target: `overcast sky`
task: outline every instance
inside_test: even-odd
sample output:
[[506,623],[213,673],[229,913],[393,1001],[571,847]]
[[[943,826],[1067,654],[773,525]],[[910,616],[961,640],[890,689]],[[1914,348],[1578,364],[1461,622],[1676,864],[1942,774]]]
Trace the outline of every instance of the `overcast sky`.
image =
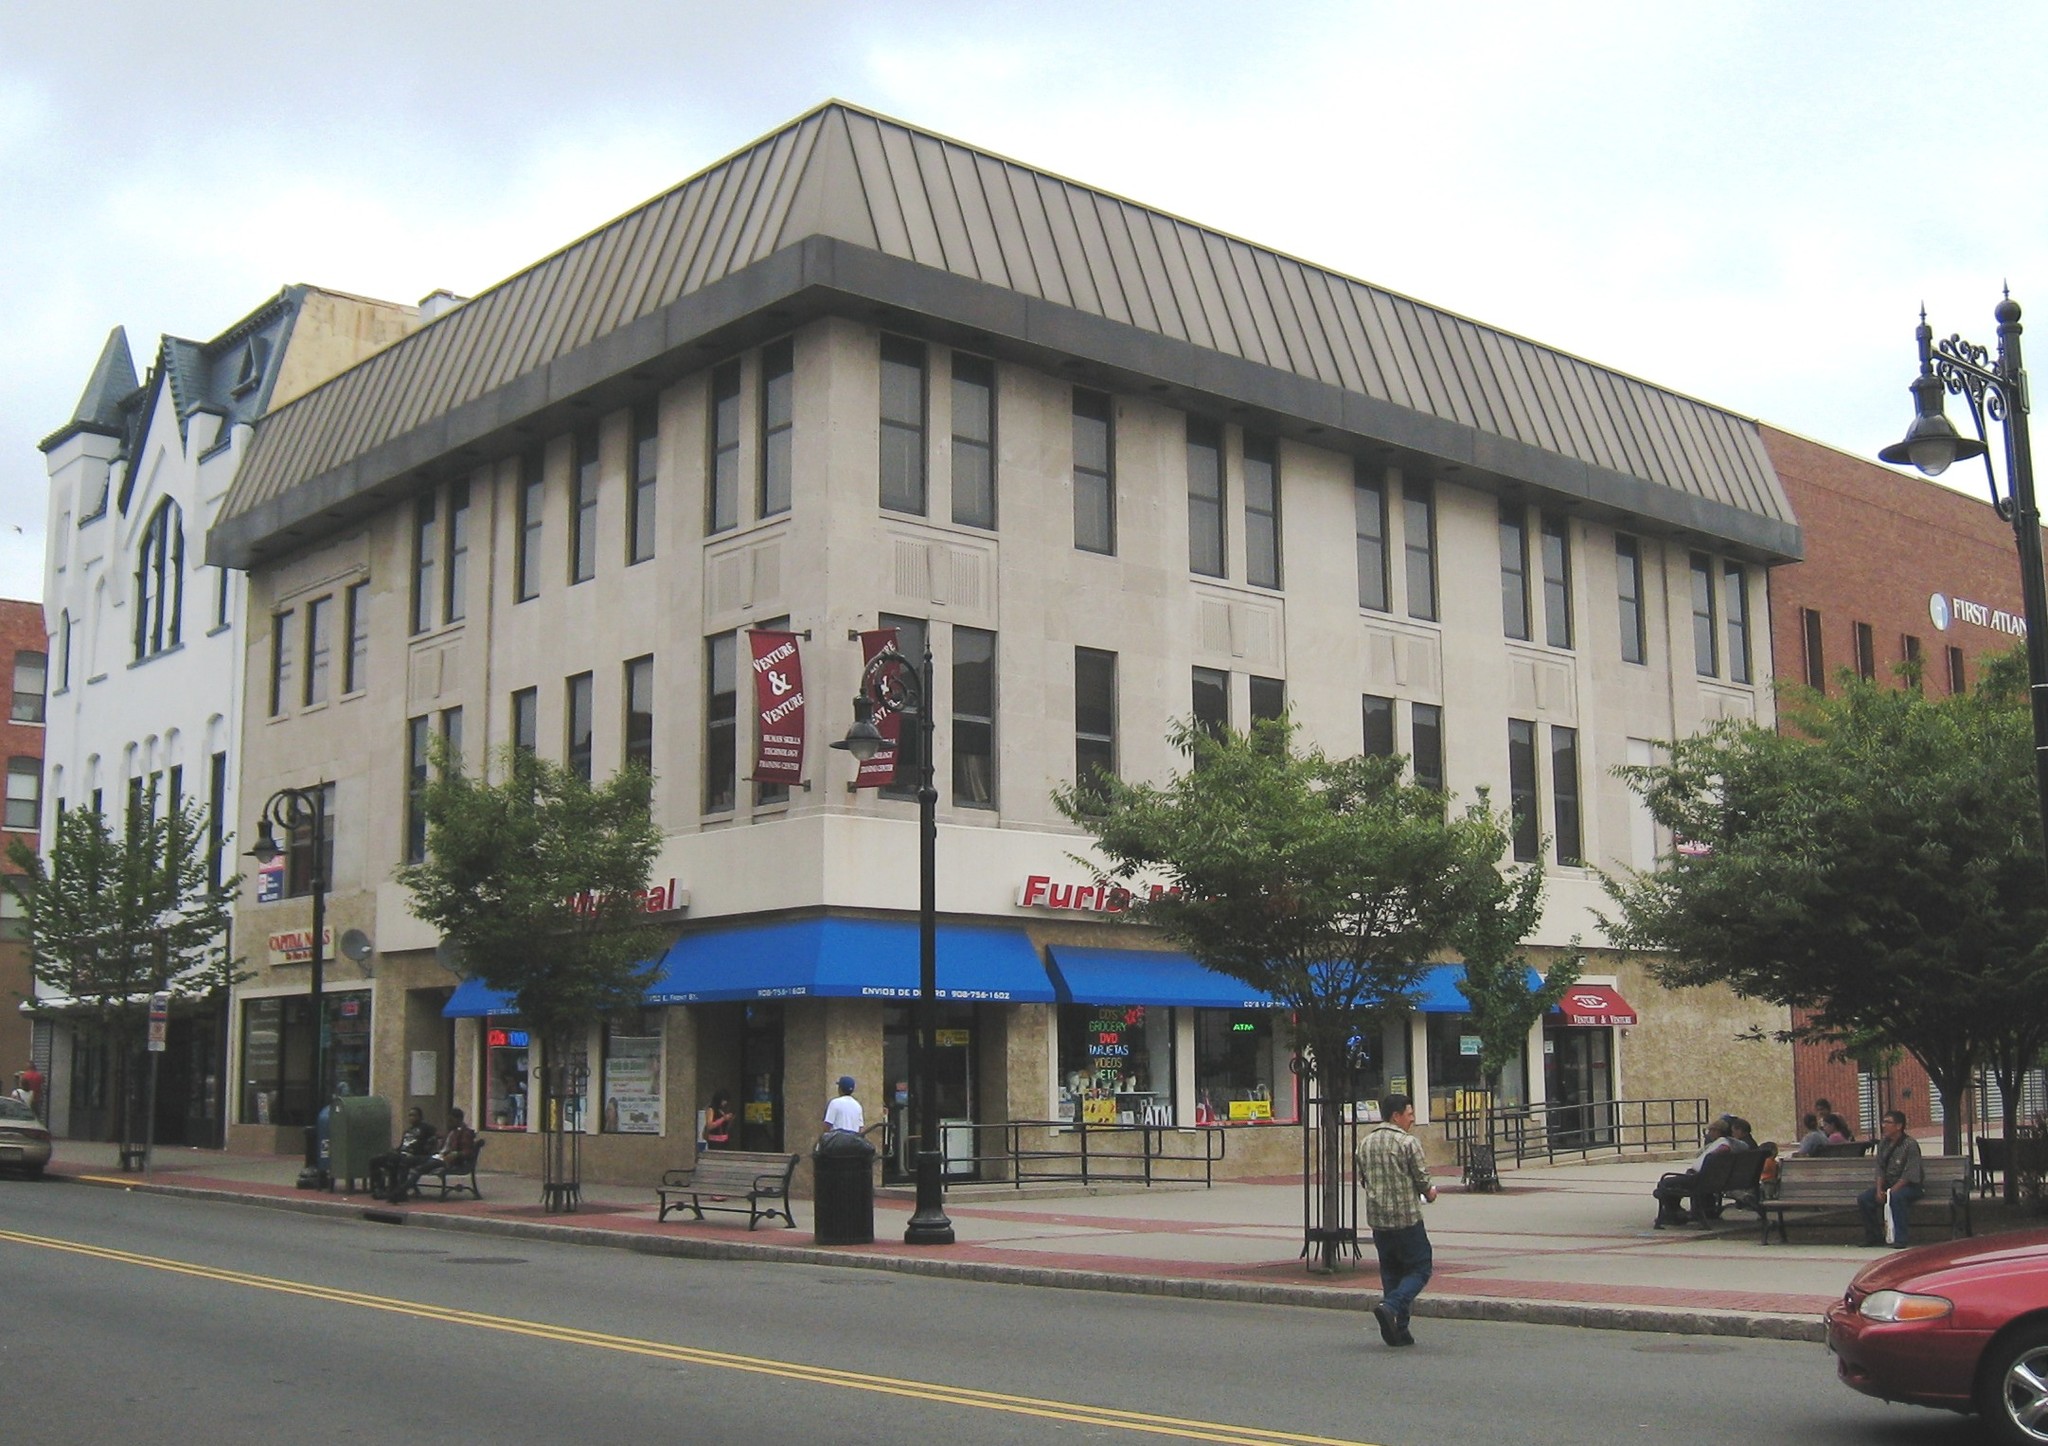
[[328,7],[252,0],[0,0],[0,597],[41,596],[46,476],[36,442],[68,419],[110,327],[124,324],[141,367],[163,333],[209,339],[290,282],[410,302],[440,287],[470,295],[833,96],[1255,240],[1863,455],[1897,438],[1909,416],[1913,326],[1923,298],[1936,328],[1988,343],[2001,283],[2048,322],[2047,5],[2017,4],[1518,4],[876,3],[368,0]]

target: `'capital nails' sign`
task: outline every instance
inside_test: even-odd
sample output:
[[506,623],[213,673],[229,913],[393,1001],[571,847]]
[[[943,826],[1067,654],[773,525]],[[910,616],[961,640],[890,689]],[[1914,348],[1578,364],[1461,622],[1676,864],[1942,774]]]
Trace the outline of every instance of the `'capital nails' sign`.
[[[1124,911],[1133,901],[1134,891],[1119,885],[1092,883],[1057,883],[1049,875],[1030,875],[1020,887],[1016,901],[1020,907],[1048,910],[1117,913]],[[1146,898],[1155,898],[1178,894],[1181,890],[1158,884],[1151,884],[1140,888]]]

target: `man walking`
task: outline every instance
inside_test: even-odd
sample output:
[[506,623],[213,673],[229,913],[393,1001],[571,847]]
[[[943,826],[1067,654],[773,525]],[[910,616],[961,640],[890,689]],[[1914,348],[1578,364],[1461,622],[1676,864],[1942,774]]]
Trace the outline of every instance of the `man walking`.
[[1912,1204],[1921,1198],[1924,1184],[1924,1164],[1919,1144],[1906,1130],[1906,1115],[1896,1110],[1882,1115],[1882,1137],[1876,1149],[1876,1177],[1872,1188],[1859,1195],[1858,1204],[1863,1218],[1865,1246],[1885,1245],[1881,1207],[1889,1211],[1893,1226],[1891,1243],[1901,1247],[1907,1245],[1908,1221]]
[[1378,1258],[1384,1298],[1373,1310],[1385,1343],[1390,1346],[1414,1345],[1409,1323],[1411,1306],[1432,1275],[1433,1255],[1417,1198],[1433,1203],[1438,1195],[1426,1168],[1422,1143],[1409,1132],[1414,1122],[1414,1102],[1404,1094],[1389,1094],[1382,1102],[1382,1122],[1368,1133],[1358,1152],[1358,1169],[1365,1188],[1366,1212]]

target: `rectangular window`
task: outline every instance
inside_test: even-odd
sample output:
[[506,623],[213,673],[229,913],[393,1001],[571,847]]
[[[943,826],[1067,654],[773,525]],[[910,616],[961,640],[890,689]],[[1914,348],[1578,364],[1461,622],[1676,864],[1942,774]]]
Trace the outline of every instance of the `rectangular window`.
[[41,773],[41,759],[24,756],[9,758],[4,823],[5,829],[18,832],[34,832],[39,828]]
[[470,495],[469,483],[465,480],[452,483],[449,489],[444,579],[443,616],[448,623],[462,620],[466,614],[467,562],[467,530]]
[[1517,863],[1537,860],[1539,848],[1539,811],[1536,752],[1536,725],[1530,720],[1509,719],[1508,726],[1510,785],[1510,807],[1513,855]]
[[323,887],[333,883],[331,869],[336,823],[334,805],[334,784],[322,783],[316,787],[320,797],[320,836],[316,846],[310,816],[305,824],[285,831],[285,897],[303,897],[313,894],[317,867]]
[[741,365],[737,359],[715,367],[711,379],[706,507],[706,533],[713,534],[732,529],[738,524],[740,431]]
[[1415,783],[1442,793],[1446,787],[1441,707],[1417,703],[1411,705],[1411,738],[1410,761]]
[[545,488],[545,450],[536,446],[522,457],[517,514],[518,533],[515,550],[515,603],[538,597],[543,538]]
[[1404,477],[1403,495],[1405,572],[1408,616],[1423,620],[1435,620],[1437,616],[1436,573],[1433,493],[1428,482]]
[[1186,463],[1189,518],[1189,568],[1193,573],[1220,578],[1227,576],[1226,550],[1225,493],[1221,425],[1192,415],[1186,419]]
[[632,472],[628,538],[628,565],[652,560],[656,551],[659,449],[659,415],[657,403],[647,402],[635,408],[631,414],[632,438],[630,461]]
[[1711,558],[1694,552],[1690,557],[1692,605],[1696,671],[1699,676],[1715,677],[1719,675],[1717,605]]
[[1248,583],[1276,590],[1282,586],[1281,505],[1277,439],[1272,437],[1247,433],[1244,440],[1245,539]]
[[1553,726],[1551,730],[1551,768],[1556,861],[1559,865],[1574,867],[1583,864],[1583,853],[1577,729]]
[[1917,635],[1907,634],[1902,637],[1902,658],[1907,666],[1906,675],[1909,681],[1909,686],[1917,690],[1922,687],[1924,667],[1921,640]]
[[1816,691],[1825,692],[1827,679],[1824,652],[1824,637],[1822,617],[1819,611],[1811,609],[1801,609],[1801,623],[1804,645],[1804,674],[1806,685]]
[[794,339],[785,338],[765,346],[761,351],[760,406],[761,449],[760,458],[759,513],[763,518],[787,512],[791,505],[793,474]]
[[1249,695],[1250,715],[1252,722],[1281,720],[1286,710],[1286,687],[1285,680],[1256,676],[1249,679]]
[[1230,728],[1229,673],[1220,670],[1197,667],[1192,672],[1192,712],[1194,721],[1212,736],[1219,737]]
[[1725,626],[1727,645],[1728,676],[1732,681],[1746,684],[1752,682],[1749,609],[1746,568],[1738,564],[1727,563],[1724,570]]
[[593,675],[588,672],[567,678],[565,688],[565,763],[570,772],[588,782],[593,778]]
[[1074,538],[1076,549],[1111,555],[1115,552],[1115,515],[1112,414],[1111,398],[1104,394],[1077,388],[1072,396]]
[[427,823],[424,802],[430,776],[431,719],[425,715],[408,719],[406,748],[407,766],[407,790],[405,819],[404,860],[409,863],[420,863],[426,858]]
[[1117,656],[1114,652],[1077,647],[1074,654],[1076,786],[1084,795],[1099,788],[1100,782],[1117,776]]
[[1553,648],[1570,649],[1573,645],[1571,596],[1569,524],[1563,515],[1546,512],[1541,514],[1541,563],[1547,644]]
[[1356,463],[1354,497],[1359,605],[1363,608],[1384,613],[1390,609],[1386,492],[1381,482],[1368,479],[1369,464]]
[[362,690],[367,684],[367,659],[369,644],[369,623],[367,613],[367,583],[357,583],[346,587],[344,594],[344,623],[348,637],[348,650],[345,658],[343,692],[347,694]]
[[594,578],[596,562],[599,482],[600,440],[597,426],[580,429],[574,436],[571,489],[569,556],[569,583],[574,585]]
[[1529,607],[1526,510],[1518,504],[1502,503],[1498,510],[1498,528],[1502,610],[1504,634],[1507,638],[1526,641],[1531,639]]
[[954,523],[988,529],[996,528],[994,364],[986,359],[957,353],[953,356],[952,411],[952,513]]
[[303,704],[309,707],[326,701],[330,674],[332,597],[323,597],[309,602],[306,611],[306,647],[307,665],[302,694]]
[[440,735],[444,745],[449,768],[460,769],[463,744],[463,708],[455,707],[443,711],[440,715]]
[[207,840],[207,878],[216,885],[223,880],[224,848],[227,819],[228,756],[224,751],[211,754],[209,766],[206,836]]
[[15,655],[10,721],[22,723],[41,723],[45,721],[48,660],[45,652],[24,650]]
[[1392,699],[1374,695],[1363,695],[1362,702],[1363,727],[1363,755],[1373,757],[1392,757],[1397,751],[1395,733],[1394,704]]
[[413,524],[413,576],[411,632],[415,634],[427,631],[434,625],[437,597],[436,582],[439,548],[437,501],[433,493],[428,492],[415,500]]
[[[879,790],[880,797],[901,800],[915,800],[917,781],[922,768],[921,757],[923,738],[915,715],[905,713],[902,718],[897,746],[894,779]],[[923,681],[923,664],[928,638],[928,625],[925,620],[884,613],[877,618],[879,628],[896,630],[898,653]]]
[[736,803],[737,747],[737,680],[736,633],[727,632],[706,639],[705,728],[702,812],[716,813],[734,810]]
[[1966,681],[1964,651],[1957,647],[1946,648],[1948,681],[1949,691],[1954,695],[1963,695],[1966,691]]
[[1647,663],[1647,647],[1643,568],[1638,539],[1627,535],[1616,535],[1617,586],[1621,653],[1622,661],[1639,664]]
[[1856,622],[1853,631],[1857,673],[1864,681],[1875,681],[1876,667],[1873,630],[1869,623]]
[[923,344],[885,335],[880,344],[880,505],[885,509],[921,516],[926,515],[925,408],[926,351]]
[[528,688],[514,691],[511,698],[511,740],[516,748],[529,753],[536,752],[538,744],[537,688]]
[[627,764],[636,764],[651,773],[653,769],[654,658],[650,655],[631,660],[624,665],[625,721],[623,756]]
[[269,712],[271,717],[283,716],[291,694],[290,687],[292,671],[293,633],[293,612],[288,610],[273,615],[272,624]]
[[996,633],[958,626],[953,628],[952,700],[953,706],[953,801],[961,807],[992,808],[997,807],[995,721],[997,704],[996,681]]

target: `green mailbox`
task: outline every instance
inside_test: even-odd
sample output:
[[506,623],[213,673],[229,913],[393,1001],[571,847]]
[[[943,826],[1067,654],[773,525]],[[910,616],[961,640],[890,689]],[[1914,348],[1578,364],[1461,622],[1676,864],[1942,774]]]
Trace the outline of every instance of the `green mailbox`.
[[386,1098],[370,1095],[337,1097],[331,1102],[329,1171],[332,1181],[341,1184],[344,1191],[352,1191],[358,1179],[367,1186],[371,1159],[393,1149],[390,1103]]

